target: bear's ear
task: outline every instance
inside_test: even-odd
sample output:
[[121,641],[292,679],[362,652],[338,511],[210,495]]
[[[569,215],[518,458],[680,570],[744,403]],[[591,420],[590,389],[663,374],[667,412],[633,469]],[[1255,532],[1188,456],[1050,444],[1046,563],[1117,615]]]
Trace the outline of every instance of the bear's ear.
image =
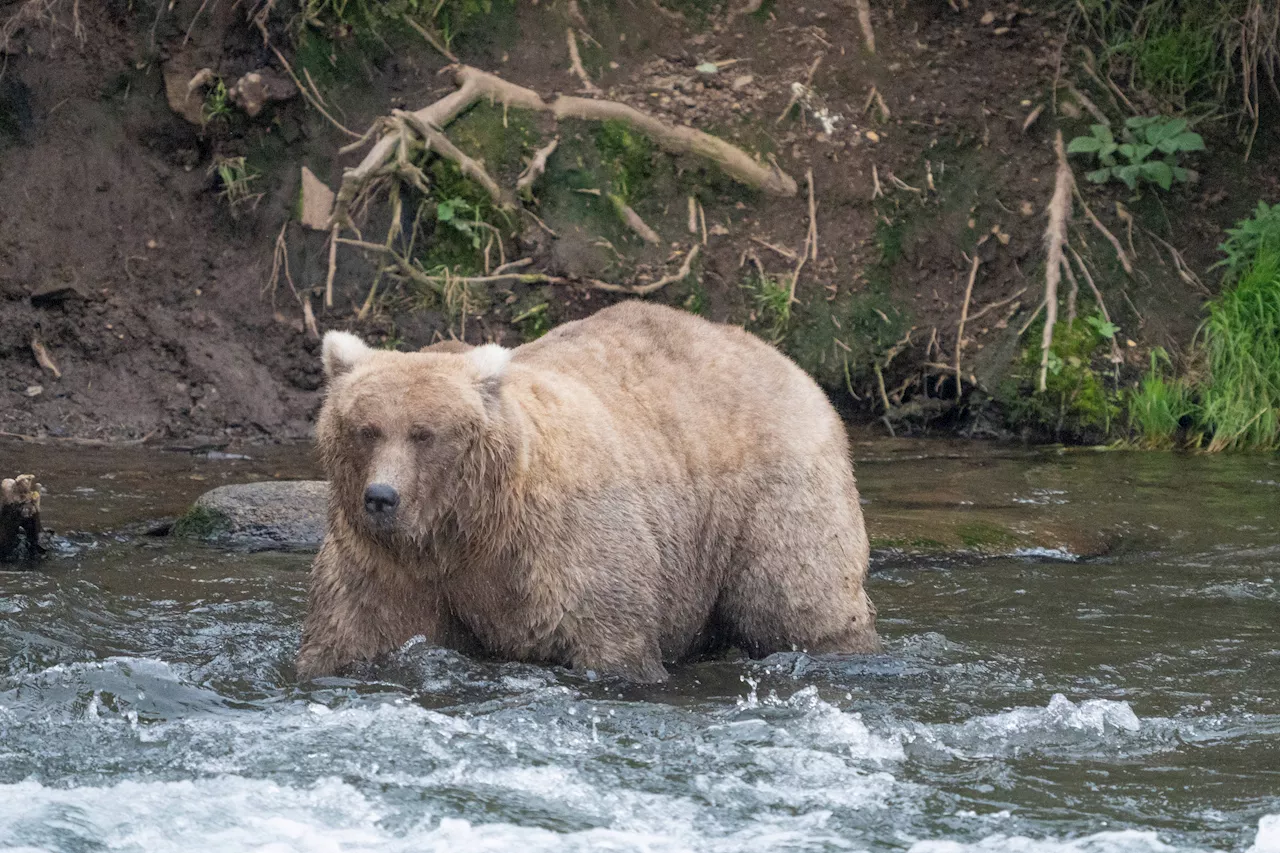
[[475,369],[478,374],[480,389],[485,396],[496,398],[502,383],[502,379],[512,355],[511,351],[497,344],[487,344],[475,348],[467,352],[464,357]]
[[348,372],[366,358],[373,351],[354,334],[338,331],[328,331],[324,337],[322,347],[322,359],[326,377],[331,381]]

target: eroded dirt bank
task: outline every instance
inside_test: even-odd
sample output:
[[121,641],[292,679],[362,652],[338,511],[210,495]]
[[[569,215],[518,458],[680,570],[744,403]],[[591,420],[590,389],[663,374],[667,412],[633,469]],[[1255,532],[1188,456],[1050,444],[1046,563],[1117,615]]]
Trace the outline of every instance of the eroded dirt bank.
[[[297,96],[266,104],[256,116],[216,93],[257,69],[283,79],[282,57],[338,123],[360,131],[394,108],[416,109],[454,90],[446,59],[407,28],[360,29],[285,3],[249,8],[227,2],[83,3],[2,3],[4,68],[0,83],[0,431],[24,435],[206,444],[306,437],[319,399],[318,343],[306,326],[303,301],[310,303],[318,330],[350,327],[390,346],[414,348],[451,335],[514,344],[621,297],[591,288],[590,280],[639,285],[671,273],[696,245],[691,274],[648,296],[774,337],[858,419],[887,418],[897,431],[956,430],[979,435],[1020,428],[1013,395],[1034,331],[1019,336],[1042,298],[1044,213],[1055,173],[1054,130],[1081,133],[1091,117],[1064,94],[1063,18],[1053,3],[871,4],[876,53],[870,53],[852,4],[831,0],[767,5],[751,16],[679,3],[680,15],[649,2],[521,4],[450,36],[459,59],[550,97],[584,88],[570,67],[566,28],[579,32],[584,70],[605,96],[720,136],[798,179],[797,196],[782,199],[753,191],[692,159],[666,155],[638,136],[480,105],[447,129],[454,141],[509,186],[535,148],[558,133],[563,148],[525,208],[541,216],[496,220],[504,255],[567,283],[503,282],[477,291],[438,293],[386,275],[370,301],[376,256],[342,245],[327,309],[328,236],[297,221],[301,166],[334,189],[363,153],[337,154],[351,139]],[[1215,280],[1207,273],[1223,230],[1262,198],[1278,195],[1275,145],[1264,131],[1243,166],[1228,127],[1195,164],[1200,180],[1167,193],[1084,189],[1100,219],[1131,246],[1138,270],[1125,276],[1109,246],[1087,225],[1072,227],[1073,244],[1095,273],[1122,342],[1114,376],[1132,380],[1145,368],[1154,345],[1177,351],[1189,342]],[[431,262],[467,276],[498,264],[440,215],[438,202],[482,203],[447,173],[432,171]],[[806,173],[813,172],[817,249],[799,271],[792,305],[782,302],[810,233]],[[603,198],[621,197],[659,236],[656,247],[620,223]],[[383,194],[361,222],[378,243],[386,233],[389,207]],[[239,161],[248,180],[237,205],[218,166]],[[958,407],[954,366],[960,314],[967,315]],[[702,214],[690,234],[687,198]],[[188,86],[204,67],[212,76]]]

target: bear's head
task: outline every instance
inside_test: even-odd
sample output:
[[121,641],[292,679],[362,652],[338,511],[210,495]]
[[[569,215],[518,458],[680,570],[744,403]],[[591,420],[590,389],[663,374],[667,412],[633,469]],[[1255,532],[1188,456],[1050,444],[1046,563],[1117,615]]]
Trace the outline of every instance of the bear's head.
[[501,412],[501,386],[511,353],[497,344],[461,351],[440,350],[404,353],[372,349],[350,333],[330,331],[323,340],[323,362],[329,386],[317,426],[317,439],[335,507],[350,523],[378,540],[401,534],[413,538],[428,531],[464,499],[465,487],[494,455],[492,444]]

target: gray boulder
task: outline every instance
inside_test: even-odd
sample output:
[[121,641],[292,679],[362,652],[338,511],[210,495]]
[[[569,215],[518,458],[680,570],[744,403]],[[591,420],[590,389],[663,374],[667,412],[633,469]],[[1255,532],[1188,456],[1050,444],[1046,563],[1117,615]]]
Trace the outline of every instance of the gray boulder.
[[185,515],[174,524],[172,535],[181,536],[258,550],[312,550],[320,548],[325,532],[328,491],[325,481],[265,481],[217,487],[202,495]]

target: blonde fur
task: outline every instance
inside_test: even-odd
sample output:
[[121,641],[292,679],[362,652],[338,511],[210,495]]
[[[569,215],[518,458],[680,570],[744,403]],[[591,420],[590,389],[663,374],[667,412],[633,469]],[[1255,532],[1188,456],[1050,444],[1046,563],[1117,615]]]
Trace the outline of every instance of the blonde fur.
[[[817,652],[860,652],[878,649],[873,608],[863,590],[868,560],[867,541],[842,423],[813,381],[781,354],[740,329],[712,324],[683,312],[638,302],[624,302],[518,348],[434,349],[419,353],[364,352],[340,361],[351,368],[334,373],[317,428],[318,447],[332,484],[328,536],[315,564],[298,668],[303,677],[334,672],[355,661],[376,659],[418,633],[441,645],[518,660],[551,662],[651,682],[666,678],[664,665],[732,642],[755,655],[796,648]],[[363,491],[374,481],[394,487],[400,499],[393,524],[380,524],[363,509]]]

